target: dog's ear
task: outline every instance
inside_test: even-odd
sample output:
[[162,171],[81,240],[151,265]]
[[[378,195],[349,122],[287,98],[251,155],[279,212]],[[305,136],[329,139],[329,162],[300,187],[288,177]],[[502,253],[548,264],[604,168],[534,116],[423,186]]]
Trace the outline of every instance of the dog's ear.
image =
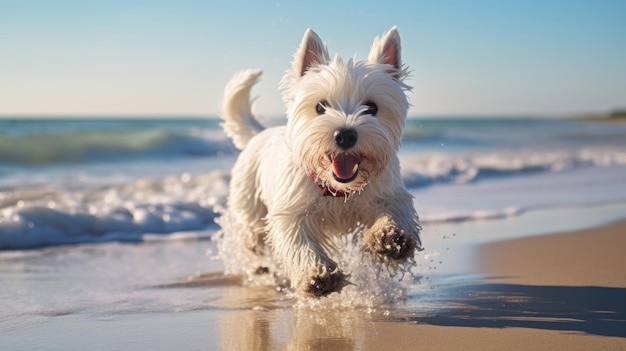
[[303,76],[310,68],[316,65],[322,65],[327,64],[330,59],[327,48],[316,33],[312,29],[307,29],[299,48],[294,56],[293,67],[294,72],[299,77]]
[[369,61],[379,63],[391,65],[395,68],[389,72],[394,78],[399,80],[404,77],[405,74],[402,68],[401,57],[401,48],[400,37],[396,27],[395,26],[381,37],[376,37],[372,45],[368,58]]

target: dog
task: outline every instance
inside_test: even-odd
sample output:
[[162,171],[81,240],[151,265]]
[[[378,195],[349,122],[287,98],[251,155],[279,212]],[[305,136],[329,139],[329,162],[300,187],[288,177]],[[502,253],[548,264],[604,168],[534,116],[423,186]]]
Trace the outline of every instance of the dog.
[[[421,250],[420,227],[411,194],[406,190],[401,176],[398,152],[409,105],[407,93],[412,88],[403,82],[409,73],[401,61],[401,44],[398,30],[394,27],[381,37],[375,38],[367,60],[343,59],[337,55],[331,59],[327,48],[316,33],[308,28],[291,64],[280,83],[287,114],[286,126],[264,128],[251,111],[250,91],[261,75],[261,70],[245,70],[234,75],[225,88],[221,117],[223,129],[241,152],[232,168],[229,195],[225,212],[230,222],[228,230],[223,227],[223,236],[239,245],[241,249],[256,256],[273,258],[296,292],[309,296],[318,297],[341,291],[349,282],[349,277],[330,256],[338,249],[333,239],[359,228],[364,247],[378,263],[396,267],[410,262],[416,250]],[[268,267],[251,267],[255,273],[268,273]]]

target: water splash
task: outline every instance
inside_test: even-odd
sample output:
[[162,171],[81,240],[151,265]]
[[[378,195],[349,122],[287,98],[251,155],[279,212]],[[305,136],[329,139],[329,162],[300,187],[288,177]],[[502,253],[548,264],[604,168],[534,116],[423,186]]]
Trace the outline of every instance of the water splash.
[[[243,276],[242,284],[254,286],[272,286],[285,297],[296,300],[295,307],[316,310],[365,308],[371,311],[403,301],[406,297],[408,292],[416,289],[421,278],[414,258],[399,266],[388,266],[373,258],[370,252],[364,249],[362,234],[365,228],[359,227],[352,232],[337,238],[335,244],[337,251],[329,255],[348,276],[349,284],[338,293],[332,293],[324,297],[318,298],[303,296],[292,289],[282,267],[269,255],[258,255],[242,246],[242,241],[234,231],[233,224],[228,213],[224,213],[216,221],[222,228],[220,235],[216,236],[219,253],[219,258],[223,261],[226,274]],[[266,269],[271,274],[260,274],[259,267]]]

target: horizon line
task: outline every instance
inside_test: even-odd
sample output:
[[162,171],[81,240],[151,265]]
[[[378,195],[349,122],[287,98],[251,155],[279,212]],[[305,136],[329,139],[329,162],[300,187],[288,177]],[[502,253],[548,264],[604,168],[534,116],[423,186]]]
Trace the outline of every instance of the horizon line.
[[[45,119],[69,119],[73,120],[86,119],[162,119],[187,119],[191,120],[212,119],[220,119],[218,114],[157,114],[144,113],[138,114],[123,114],[119,113],[113,114],[87,113],[83,114],[72,113],[66,114],[58,114],[0,114],[0,120],[13,120],[28,119],[32,120]],[[585,112],[563,113],[514,113],[509,113],[438,113],[433,113],[429,114],[423,113],[411,114],[407,116],[407,119],[432,119],[436,118],[447,119],[453,118],[486,119],[526,118],[530,119],[537,118],[574,118],[601,114],[610,112]],[[284,119],[286,115],[278,115],[274,116],[263,116],[259,119],[266,120]]]

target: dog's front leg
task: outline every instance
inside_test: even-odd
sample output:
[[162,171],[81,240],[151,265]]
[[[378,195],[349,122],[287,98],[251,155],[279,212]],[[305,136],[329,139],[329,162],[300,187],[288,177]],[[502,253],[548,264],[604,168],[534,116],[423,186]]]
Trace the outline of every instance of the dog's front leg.
[[374,256],[381,261],[396,264],[402,264],[409,258],[413,257],[416,249],[421,249],[420,232],[420,228],[417,215],[413,207],[412,201],[410,197],[403,196],[398,198],[397,202],[384,207],[384,209],[365,233],[364,238],[365,243]]
[[339,292],[347,283],[347,277],[328,256],[323,248],[327,239],[317,227],[310,225],[311,221],[301,220],[289,221],[285,219],[274,220],[270,220],[268,237],[272,245],[274,255],[284,267],[293,287],[301,293],[316,297],[327,295],[333,292]]

